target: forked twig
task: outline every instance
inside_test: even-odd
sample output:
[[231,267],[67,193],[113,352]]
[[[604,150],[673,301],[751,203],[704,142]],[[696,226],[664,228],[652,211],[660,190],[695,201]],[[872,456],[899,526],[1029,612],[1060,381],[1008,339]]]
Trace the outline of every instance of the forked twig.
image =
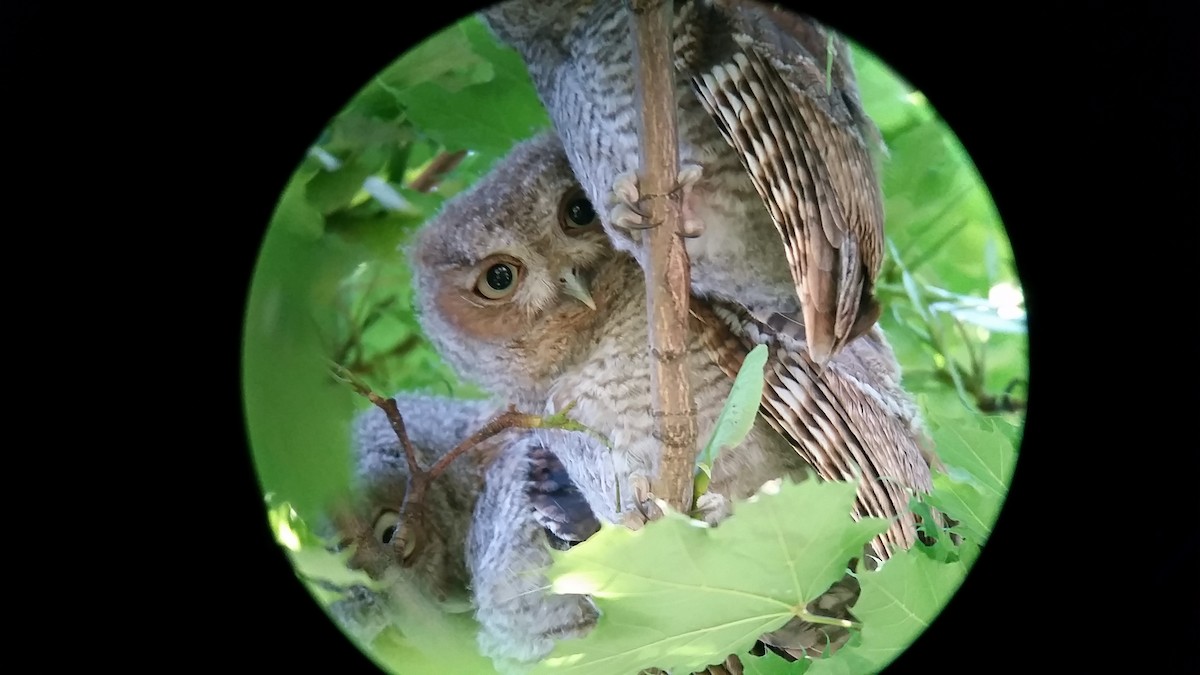
[[391,541],[396,557],[405,566],[410,565],[422,545],[421,536],[425,520],[425,498],[430,484],[447,470],[454,460],[485,441],[512,428],[557,428],[595,433],[566,417],[573,403],[555,415],[541,416],[518,412],[513,405],[487,422],[484,426],[457,445],[426,470],[420,466],[395,399],[379,396],[358,377],[341,365],[329,361],[331,374],[337,379],[349,385],[358,393],[383,410],[404,451],[408,469],[404,500],[399,509],[400,522]]

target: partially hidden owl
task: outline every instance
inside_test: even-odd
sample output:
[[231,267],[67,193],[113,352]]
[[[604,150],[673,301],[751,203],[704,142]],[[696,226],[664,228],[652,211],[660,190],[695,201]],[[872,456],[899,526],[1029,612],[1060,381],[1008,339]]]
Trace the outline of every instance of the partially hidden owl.
[[[548,132],[515,147],[487,176],[449,202],[420,232],[410,249],[416,302],[424,331],[457,374],[524,410],[558,412],[571,405],[570,416],[608,440],[612,452],[555,451],[597,517],[612,523],[635,506],[630,477],[657,475],[658,445],[653,436],[644,282],[636,261],[611,247],[588,197],[575,179],[559,138]],[[891,528],[870,544],[875,557],[886,558],[895,547],[909,547],[916,538],[916,519],[907,507],[910,494],[930,491],[930,467],[919,443],[923,430],[915,404],[900,386],[898,365],[883,335],[875,327],[838,354],[819,375],[802,339],[747,316],[741,307],[709,298],[693,297],[687,356],[700,444],[710,435],[742,360],[755,343],[770,347],[762,411],[743,443],[722,453],[713,468],[708,501],[699,503],[705,520],[715,523],[727,516],[733,500],[749,497],[766,481],[782,476],[801,481],[813,471],[825,479],[860,480],[856,514],[892,518]],[[805,651],[811,634],[771,645]]]
[[[819,367],[874,324],[881,311],[873,291],[883,258],[883,204],[876,158],[884,151],[876,128],[862,107],[846,41],[814,20],[749,0],[677,0],[674,4],[675,92],[683,214],[694,294],[736,302],[760,320],[777,313],[790,317],[805,338],[811,358]],[[498,38],[519,51],[587,197],[602,210],[601,222],[616,248],[633,253],[645,266],[645,248],[639,244],[636,173],[639,169],[637,73],[628,3],[621,0],[566,0],[549,4],[533,0],[508,0],[479,13]]]
[[[356,498],[333,514],[334,532],[343,548],[353,546],[348,566],[365,571],[375,581],[374,588],[358,586],[342,590],[346,597],[331,605],[331,613],[348,632],[366,644],[401,615],[409,617],[406,627],[438,613],[472,612],[479,623],[479,649],[503,670],[534,661],[549,651],[554,640],[585,632],[596,622],[596,610],[585,596],[543,594],[550,548],[565,549],[597,532],[599,523],[556,455],[555,450],[579,456],[594,451],[595,441],[582,432],[512,429],[491,438],[449,465],[449,470],[429,485],[421,547],[400,558],[392,545],[409,472],[401,444],[382,410],[372,408],[355,419],[352,442],[356,467]],[[419,460],[425,466],[439,459],[504,409],[496,403],[407,394],[394,397]]]

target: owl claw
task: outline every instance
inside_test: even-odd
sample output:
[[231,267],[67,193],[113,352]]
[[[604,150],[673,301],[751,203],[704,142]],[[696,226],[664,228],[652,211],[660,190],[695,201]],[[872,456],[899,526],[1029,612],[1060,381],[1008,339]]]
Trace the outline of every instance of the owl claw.
[[697,499],[695,508],[692,515],[710,525],[715,525],[724,520],[732,513],[732,503],[728,498],[720,494],[710,491],[703,494]]
[[[641,195],[638,185],[639,180],[636,173],[628,172],[619,175],[614,181],[610,201],[614,205],[609,214],[609,220],[617,227],[627,230],[643,230],[652,228],[656,225],[646,223],[646,214],[640,210]],[[681,191],[682,216],[680,234],[685,237],[694,238],[704,234],[704,224],[695,214],[689,203],[692,189],[704,175],[702,165],[687,162],[681,166],[678,175],[678,185],[672,192]]]
[[609,217],[610,222],[616,227],[626,230],[639,230],[650,229],[644,224],[645,216],[630,205],[623,203],[619,203],[610,210]]
[[639,530],[648,522],[662,517],[664,513],[657,500],[649,488],[649,481],[645,476],[638,474],[630,475],[630,484],[634,493],[635,507],[621,515],[621,523],[628,528],[634,530]]

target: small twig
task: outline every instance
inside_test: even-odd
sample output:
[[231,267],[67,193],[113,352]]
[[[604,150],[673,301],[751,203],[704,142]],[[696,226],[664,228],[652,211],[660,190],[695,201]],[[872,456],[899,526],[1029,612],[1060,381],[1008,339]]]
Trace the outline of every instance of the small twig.
[[371,390],[369,386],[353,373],[341,365],[331,361],[330,366],[335,377],[349,384],[356,392],[365,397],[375,405],[383,410],[388,420],[399,440],[405,453],[410,479],[421,471],[414,449],[407,434],[403,419],[393,398],[383,398]]
[[418,192],[427,192],[437,185],[443,177],[457,166],[466,155],[465,149],[451,152],[443,152],[436,156],[420,174],[409,183],[409,188]]

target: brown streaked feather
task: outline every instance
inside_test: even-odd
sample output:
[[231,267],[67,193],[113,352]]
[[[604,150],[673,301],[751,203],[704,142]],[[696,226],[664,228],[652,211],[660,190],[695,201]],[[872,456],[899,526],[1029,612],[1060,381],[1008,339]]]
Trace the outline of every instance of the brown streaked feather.
[[853,337],[871,327],[880,309],[874,298],[874,282],[882,262],[883,240],[882,201],[872,160],[858,131],[834,119],[799,82],[791,82],[752,49],[692,79],[698,98],[741,160],[779,230],[805,316],[806,338],[813,361],[822,366]]
[[886,393],[874,390],[867,367],[856,350],[873,349],[869,338],[843,352],[821,372],[807,354],[802,338],[804,323],[776,314],[763,324],[742,309],[722,303],[709,303],[693,298],[692,307],[697,331],[715,361],[732,378],[746,353],[756,343],[768,344],[770,351],[760,412],[775,429],[785,436],[822,479],[859,482],[854,517],[873,516],[892,520],[889,529],[872,541],[872,550],[881,559],[888,559],[896,547],[909,548],[916,539],[916,517],[908,507],[910,490],[921,494],[931,490],[929,464],[917,435],[884,400]]

